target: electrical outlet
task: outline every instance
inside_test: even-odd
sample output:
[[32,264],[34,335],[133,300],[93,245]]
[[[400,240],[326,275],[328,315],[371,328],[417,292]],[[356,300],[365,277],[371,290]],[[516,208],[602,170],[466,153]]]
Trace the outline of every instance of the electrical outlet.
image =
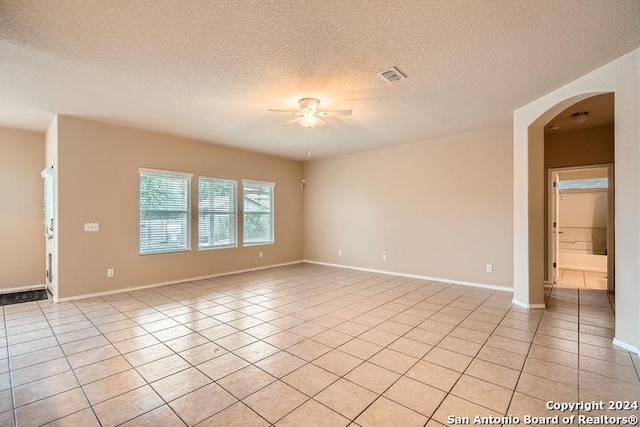
[[261,258],[263,258],[263,251],[259,251],[258,253],[258,257]]
[[111,278],[114,277],[115,272],[113,268],[108,268],[107,271],[107,277]]
[[487,264],[486,267],[486,272],[489,273],[493,273],[493,268],[494,270],[493,264]]
[[389,260],[388,259],[387,255],[385,254],[382,255],[382,260],[385,261]]
[[340,248],[337,252],[338,256],[342,256],[343,253],[341,249]]

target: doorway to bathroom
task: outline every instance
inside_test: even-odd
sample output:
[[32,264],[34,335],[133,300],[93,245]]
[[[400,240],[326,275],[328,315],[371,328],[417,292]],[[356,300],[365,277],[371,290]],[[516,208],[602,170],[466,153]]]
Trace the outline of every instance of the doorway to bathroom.
[[549,263],[550,268],[549,275],[556,286],[568,288],[608,290],[613,290],[612,274],[609,270],[614,265],[612,261],[613,253],[613,169],[612,165],[596,165],[598,166],[549,169],[549,252],[551,256]]

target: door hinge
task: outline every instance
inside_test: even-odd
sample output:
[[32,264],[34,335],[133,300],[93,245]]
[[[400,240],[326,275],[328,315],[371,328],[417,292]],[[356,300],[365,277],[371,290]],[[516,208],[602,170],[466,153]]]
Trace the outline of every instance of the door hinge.
[[557,182],[554,181],[553,184],[553,188],[556,188],[557,186]]
[[553,268],[557,268],[557,263],[555,262],[553,262]]
[[553,228],[556,228],[557,227],[557,223],[555,222],[553,222]]

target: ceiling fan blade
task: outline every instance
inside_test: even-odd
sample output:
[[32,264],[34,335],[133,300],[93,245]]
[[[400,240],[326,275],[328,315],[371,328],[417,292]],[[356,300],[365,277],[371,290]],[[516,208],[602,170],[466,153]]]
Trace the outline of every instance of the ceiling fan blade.
[[267,109],[267,111],[271,112],[286,113],[291,114],[295,114],[298,112],[289,110],[271,109]]
[[297,119],[292,120],[281,125],[279,126],[281,127],[285,127],[299,122],[300,121],[296,118]]
[[349,116],[353,115],[353,114],[352,110],[322,110],[317,112],[317,115],[322,117],[339,116]]

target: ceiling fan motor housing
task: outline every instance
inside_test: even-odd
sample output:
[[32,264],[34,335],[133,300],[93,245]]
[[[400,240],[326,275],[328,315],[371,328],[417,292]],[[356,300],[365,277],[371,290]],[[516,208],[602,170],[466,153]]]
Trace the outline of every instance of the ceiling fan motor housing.
[[316,112],[318,109],[318,105],[319,107],[320,100],[319,100],[315,98],[302,98],[299,102],[300,109],[302,113],[305,113],[309,111]]

